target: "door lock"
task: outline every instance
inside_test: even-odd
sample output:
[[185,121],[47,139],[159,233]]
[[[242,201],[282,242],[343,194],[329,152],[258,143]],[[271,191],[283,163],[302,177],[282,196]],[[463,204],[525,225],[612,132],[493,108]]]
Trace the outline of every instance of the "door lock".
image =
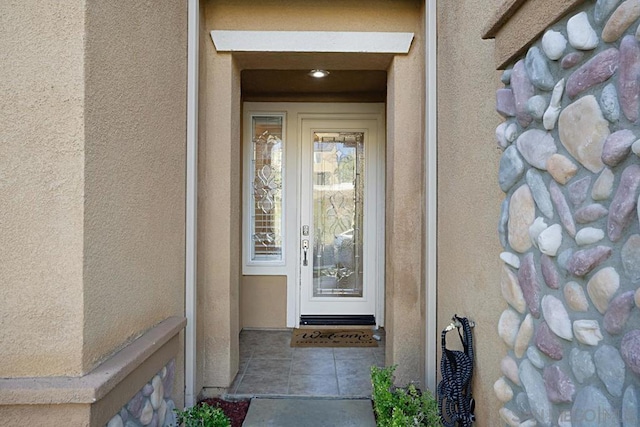
[[307,266],[308,264],[308,259],[307,255],[308,255],[309,244],[309,240],[305,239],[302,241],[303,257],[303,266]]
[[302,228],[302,235],[304,236],[308,236],[309,234],[309,227],[308,225],[304,225]]

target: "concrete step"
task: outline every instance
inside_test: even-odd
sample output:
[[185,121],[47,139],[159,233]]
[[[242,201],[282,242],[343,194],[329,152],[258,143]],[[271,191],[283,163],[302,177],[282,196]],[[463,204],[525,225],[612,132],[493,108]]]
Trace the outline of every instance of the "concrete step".
[[311,398],[253,398],[251,402],[243,427],[371,427],[375,427],[375,419],[373,414],[372,403],[370,399],[333,399]]

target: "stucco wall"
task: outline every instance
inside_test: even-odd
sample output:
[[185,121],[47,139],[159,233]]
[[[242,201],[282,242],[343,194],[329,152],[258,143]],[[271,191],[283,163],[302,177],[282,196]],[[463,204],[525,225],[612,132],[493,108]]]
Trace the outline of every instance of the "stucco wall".
[[[496,126],[501,120],[494,108],[495,91],[499,83],[499,76],[494,67],[493,42],[480,40],[481,30],[501,1],[474,0],[465,2],[438,2],[438,256],[438,331],[442,330],[449,322],[453,313],[473,319],[477,325],[474,330],[476,356],[473,386],[478,426],[500,425],[497,399],[489,392],[499,372],[499,365],[496,360],[506,347],[498,336],[495,326],[504,307],[500,292],[500,262],[498,256],[501,251],[496,229],[501,203],[504,196],[497,185],[497,167],[501,153],[496,147],[494,132]],[[452,331],[448,340],[452,347],[460,347],[457,335]]]
[[286,276],[242,276],[242,282],[240,292],[240,320],[241,328],[286,328],[286,322],[287,280]]
[[32,2],[1,2],[0,8],[0,172],[0,313],[0,377],[76,375],[83,371],[82,358],[82,293],[84,146],[84,82],[83,63],[84,1],[64,0],[44,8]]
[[85,109],[86,139],[84,245],[85,249],[84,278],[84,341],[83,366],[86,371],[127,341],[169,316],[184,314],[184,221],[186,105],[186,2],[116,2],[88,1],[86,12],[86,53],[84,70],[86,78]]

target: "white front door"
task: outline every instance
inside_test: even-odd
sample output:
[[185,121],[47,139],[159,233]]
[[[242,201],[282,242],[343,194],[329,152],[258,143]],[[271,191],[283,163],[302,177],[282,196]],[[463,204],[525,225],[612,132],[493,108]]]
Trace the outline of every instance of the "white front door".
[[376,191],[377,119],[353,119],[336,117],[331,119],[301,118],[301,185],[300,212],[302,224],[300,240],[301,271],[300,310],[302,318],[315,317],[316,323],[322,319],[346,322],[355,316],[369,316],[375,320],[376,302]]
[[[284,150],[282,164],[283,194],[272,200],[282,200],[282,231],[273,235],[282,235],[282,251],[277,254],[281,262],[269,261],[252,274],[285,274],[287,278],[287,327],[309,322],[348,323],[368,318],[379,325],[383,324],[384,280],[384,104],[244,103],[245,122],[252,123],[255,117],[269,118],[272,113],[282,125],[281,137],[274,146]],[[245,212],[245,219],[261,224],[250,215]],[[266,176],[262,165],[256,176]],[[266,188],[270,193],[273,184]],[[252,270],[245,268],[245,275]],[[255,194],[255,185],[250,190]]]

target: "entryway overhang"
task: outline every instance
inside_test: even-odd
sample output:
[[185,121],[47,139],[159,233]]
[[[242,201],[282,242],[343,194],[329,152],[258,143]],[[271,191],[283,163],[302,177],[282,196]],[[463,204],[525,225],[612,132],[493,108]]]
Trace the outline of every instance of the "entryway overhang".
[[214,44],[218,52],[288,52],[357,53],[372,53],[405,54],[409,51],[414,34],[409,32],[335,32],[313,31],[242,31],[212,30],[211,35]]

